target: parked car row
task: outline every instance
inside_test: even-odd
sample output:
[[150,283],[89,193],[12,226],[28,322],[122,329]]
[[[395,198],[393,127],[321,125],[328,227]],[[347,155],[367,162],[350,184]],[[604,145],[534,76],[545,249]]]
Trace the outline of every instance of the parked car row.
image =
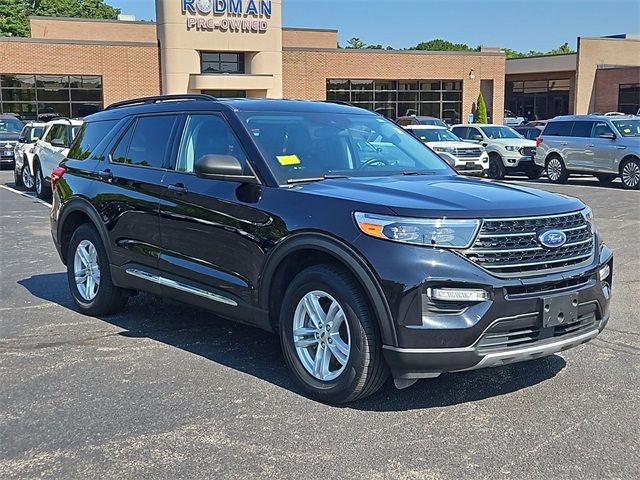
[[19,133],[15,149],[14,176],[16,185],[29,190],[35,190],[37,197],[43,199],[51,196],[51,173],[67,155],[71,145],[84,121],[76,119],[59,118],[46,123],[36,122],[28,122]]

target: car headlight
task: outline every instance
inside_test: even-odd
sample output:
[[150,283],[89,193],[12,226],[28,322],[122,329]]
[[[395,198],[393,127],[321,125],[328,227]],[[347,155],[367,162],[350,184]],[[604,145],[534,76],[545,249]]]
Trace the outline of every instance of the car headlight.
[[595,235],[598,231],[595,221],[593,213],[590,207],[586,207],[586,208],[582,210],[582,214],[589,225],[592,233]]
[[521,148],[517,146],[505,146],[505,149],[508,151],[510,151],[514,152],[519,150]]
[[433,150],[437,152],[453,153],[455,152],[455,148],[451,147],[434,147]]
[[455,248],[467,248],[471,246],[477,234],[481,224],[480,220],[432,219],[410,218],[355,212],[355,220],[360,230],[367,235],[378,238],[410,244],[436,247]]

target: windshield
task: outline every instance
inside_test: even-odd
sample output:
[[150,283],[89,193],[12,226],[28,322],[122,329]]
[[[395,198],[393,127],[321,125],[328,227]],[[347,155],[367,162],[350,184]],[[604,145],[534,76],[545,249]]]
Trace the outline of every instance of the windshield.
[[633,120],[616,120],[612,121],[616,128],[622,136],[627,137],[636,137],[640,136],[640,120],[635,119]]
[[445,127],[446,129],[447,125],[444,121],[434,118],[433,119],[429,119],[419,118],[418,121],[421,125],[431,125]]
[[486,127],[481,127],[481,129],[489,139],[510,139],[521,138],[523,137],[510,127],[498,126],[488,126]]
[[0,118],[0,133],[20,133],[24,125],[18,119],[12,118],[8,118]]
[[361,177],[406,174],[440,174],[455,175],[454,171],[435,154],[405,130],[380,116],[356,114],[301,113],[297,114],[244,112],[239,114],[280,184],[292,183],[297,180],[316,179],[329,176]]
[[424,142],[434,142],[461,141],[459,137],[458,137],[450,131],[445,129],[412,129],[415,136]]

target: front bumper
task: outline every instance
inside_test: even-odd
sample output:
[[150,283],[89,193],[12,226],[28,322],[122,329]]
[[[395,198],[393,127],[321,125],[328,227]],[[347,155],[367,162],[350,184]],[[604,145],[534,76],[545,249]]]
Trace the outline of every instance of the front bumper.
[[[572,270],[519,278],[500,278],[493,276],[461,256],[448,251],[427,249],[419,247],[408,257],[390,254],[397,249],[387,249],[385,259],[375,263],[394,319],[395,338],[384,338],[383,352],[395,378],[406,380],[435,377],[445,372],[454,372],[509,364],[547,356],[576,346],[595,338],[605,327],[608,321],[613,271],[612,251],[602,243],[590,264]],[[445,286],[461,288],[481,288],[489,293],[489,300],[452,308],[429,299],[426,293],[428,287]],[[574,301],[574,318],[569,318],[562,324],[544,325],[543,312],[545,302],[568,298]],[[599,278],[599,273],[606,264],[611,270],[605,279]]]
[[508,169],[524,169],[531,168],[535,166],[534,157],[528,156],[521,156],[517,153],[512,152],[508,152],[503,158],[504,166]]

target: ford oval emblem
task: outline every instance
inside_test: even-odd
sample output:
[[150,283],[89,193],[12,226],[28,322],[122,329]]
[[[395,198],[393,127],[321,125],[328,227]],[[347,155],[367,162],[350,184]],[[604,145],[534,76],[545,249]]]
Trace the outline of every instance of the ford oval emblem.
[[565,233],[559,230],[548,230],[543,232],[538,236],[538,240],[541,245],[547,248],[554,249],[562,247],[567,242],[567,237]]

